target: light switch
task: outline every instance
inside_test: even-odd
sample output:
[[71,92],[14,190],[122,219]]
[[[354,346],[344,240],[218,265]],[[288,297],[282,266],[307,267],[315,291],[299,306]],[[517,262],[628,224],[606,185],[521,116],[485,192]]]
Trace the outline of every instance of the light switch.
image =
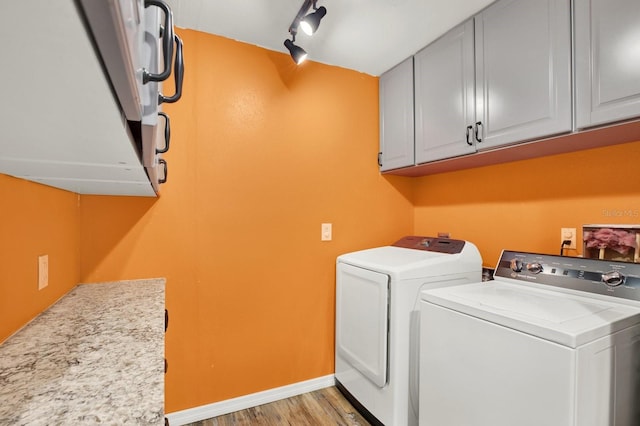
[[330,223],[322,223],[321,226],[321,241],[331,241],[332,239],[332,224]]

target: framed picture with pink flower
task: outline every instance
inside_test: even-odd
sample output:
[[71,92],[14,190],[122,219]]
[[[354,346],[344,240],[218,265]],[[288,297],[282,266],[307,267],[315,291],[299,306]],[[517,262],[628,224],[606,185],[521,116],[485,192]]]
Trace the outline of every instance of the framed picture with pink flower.
[[591,224],[587,225],[583,225],[583,257],[588,258],[629,262],[640,263],[640,225],[597,224]]

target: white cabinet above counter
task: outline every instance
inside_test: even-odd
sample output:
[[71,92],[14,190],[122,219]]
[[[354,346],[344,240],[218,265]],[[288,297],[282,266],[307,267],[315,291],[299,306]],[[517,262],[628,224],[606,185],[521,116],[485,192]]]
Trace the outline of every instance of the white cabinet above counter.
[[3,1],[0,7],[0,34],[5,41],[0,49],[5,62],[2,71],[5,101],[0,104],[0,172],[78,193],[156,196],[129,135],[116,101],[73,0],[48,1],[26,0]]
[[[8,0],[0,4],[0,35],[4,41],[0,50],[2,57],[3,101],[0,105],[0,173],[17,177],[81,194],[146,196],[156,196],[158,180],[150,179],[150,167],[146,168],[142,156],[142,144],[125,117],[95,46],[78,2],[71,0],[44,1],[40,0]],[[145,11],[143,0],[133,0],[128,3]],[[104,16],[105,28],[109,20],[109,16]]]
[[[381,167],[381,172],[406,176],[419,176],[640,140],[640,123],[632,122],[640,116],[640,49],[631,48],[640,33],[640,8],[636,0],[616,0],[612,3],[601,0],[548,0],[532,2],[521,0],[499,0],[447,33],[414,55],[415,162],[411,165],[390,170]],[[388,126],[381,97],[381,127]],[[381,146],[380,158],[385,158],[384,150],[392,139],[387,136],[387,143]]]

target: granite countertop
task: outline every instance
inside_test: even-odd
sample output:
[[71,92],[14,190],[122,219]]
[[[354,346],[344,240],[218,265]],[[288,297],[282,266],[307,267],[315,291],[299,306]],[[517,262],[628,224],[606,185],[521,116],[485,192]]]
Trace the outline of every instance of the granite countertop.
[[127,425],[164,425],[164,279],[153,279],[78,285],[52,306],[0,345],[0,425]]

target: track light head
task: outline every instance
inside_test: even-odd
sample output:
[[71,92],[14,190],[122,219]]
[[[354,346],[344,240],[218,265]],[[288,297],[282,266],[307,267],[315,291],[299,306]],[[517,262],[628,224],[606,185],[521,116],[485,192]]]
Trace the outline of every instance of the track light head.
[[320,22],[327,12],[325,7],[321,6],[312,13],[307,15],[300,23],[300,27],[307,35],[311,35],[315,33],[320,24]]
[[292,58],[297,65],[299,65],[304,62],[307,56],[307,52],[302,48],[294,44],[294,40],[287,39],[284,43],[285,46],[289,51]]

